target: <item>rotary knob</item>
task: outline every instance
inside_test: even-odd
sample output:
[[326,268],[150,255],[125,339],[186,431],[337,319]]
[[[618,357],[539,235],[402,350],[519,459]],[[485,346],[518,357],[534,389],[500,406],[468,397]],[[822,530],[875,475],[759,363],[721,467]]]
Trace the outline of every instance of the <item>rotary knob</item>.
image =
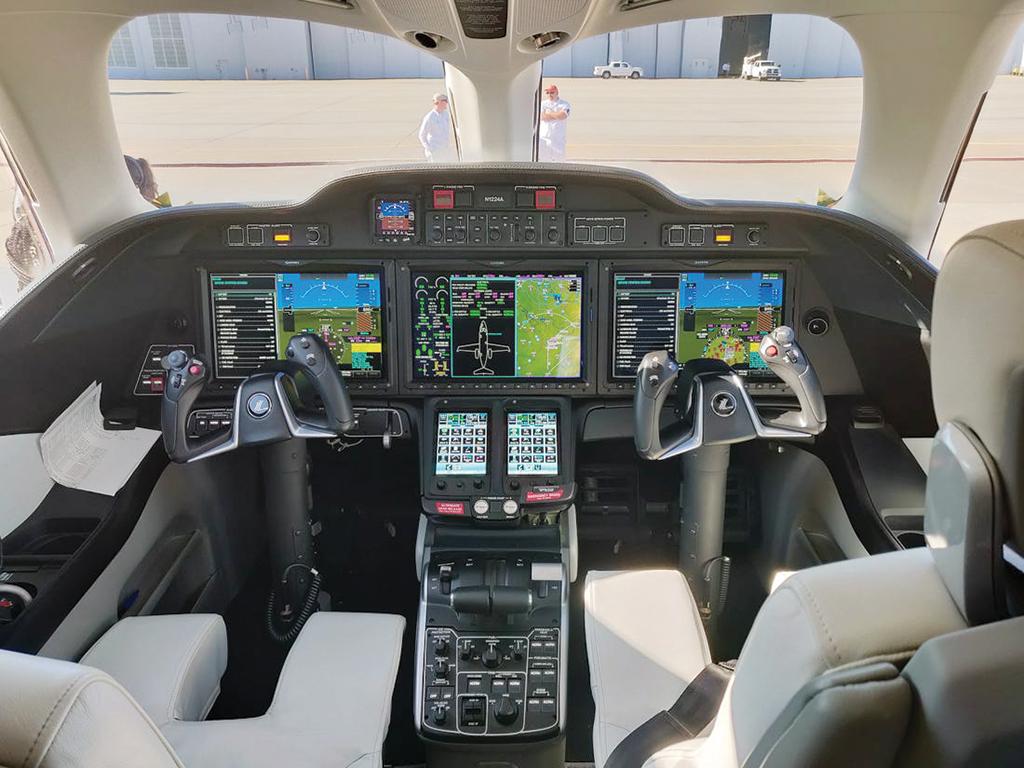
[[449,645],[448,639],[442,635],[435,636],[433,643],[435,654],[439,656],[445,655],[448,651]]
[[519,706],[511,697],[505,694],[494,704],[494,715],[496,720],[503,725],[511,725],[517,719],[519,712]]
[[448,707],[445,703],[434,703],[431,708],[431,717],[435,724],[442,725],[447,721]]
[[500,663],[500,655],[495,644],[489,644],[481,656],[481,660],[485,667],[492,668],[497,668]]

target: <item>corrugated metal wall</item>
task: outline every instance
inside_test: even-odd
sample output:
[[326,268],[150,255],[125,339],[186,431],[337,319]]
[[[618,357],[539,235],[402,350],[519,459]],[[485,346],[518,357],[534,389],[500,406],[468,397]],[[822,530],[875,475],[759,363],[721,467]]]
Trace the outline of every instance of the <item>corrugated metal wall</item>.
[[[109,70],[111,78],[170,79],[262,79],[435,78],[443,76],[442,62],[424,52],[393,38],[341,27],[290,20],[217,14],[169,14],[132,20],[112,45]],[[594,67],[618,58],[643,67],[648,78],[703,78],[719,76],[723,21],[721,17],[674,22],[635,28],[581,40],[545,59],[544,70],[547,76],[590,77]],[[859,50],[846,31],[826,18],[789,14],[772,16],[768,56],[781,64],[784,77],[797,78],[860,76],[862,72]],[[1022,64],[1024,28],[1020,30],[1000,69],[1005,73]]]

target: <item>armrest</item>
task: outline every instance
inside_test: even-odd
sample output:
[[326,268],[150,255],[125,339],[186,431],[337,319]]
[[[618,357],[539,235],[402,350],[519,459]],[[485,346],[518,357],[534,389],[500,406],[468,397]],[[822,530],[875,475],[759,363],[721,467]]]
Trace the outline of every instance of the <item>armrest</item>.
[[81,660],[82,664],[97,668],[109,674],[129,692],[159,727],[172,720],[199,721],[206,717],[220,691],[220,681],[227,664],[227,643],[226,630],[222,617],[210,614],[184,614],[125,618],[118,622],[97,641]]

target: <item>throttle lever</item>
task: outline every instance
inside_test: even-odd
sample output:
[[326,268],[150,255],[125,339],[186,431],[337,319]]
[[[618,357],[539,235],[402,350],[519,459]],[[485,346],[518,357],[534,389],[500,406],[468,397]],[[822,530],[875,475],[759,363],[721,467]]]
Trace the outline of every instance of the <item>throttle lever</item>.
[[787,428],[813,435],[821,433],[826,427],[827,415],[824,397],[818,378],[813,367],[803,351],[796,342],[793,329],[783,325],[763,337],[759,349],[760,355],[769,368],[795,392],[801,410],[787,412],[775,418],[764,420],[768,425]]

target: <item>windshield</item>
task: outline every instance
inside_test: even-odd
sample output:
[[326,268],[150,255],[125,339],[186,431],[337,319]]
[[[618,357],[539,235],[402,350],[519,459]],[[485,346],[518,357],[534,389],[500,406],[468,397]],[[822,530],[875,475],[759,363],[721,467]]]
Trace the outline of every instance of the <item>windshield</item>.
[[[144,172],[132,175],[142,195],[157,205],[236,201],[301,199],[353,167],[413,162],[458,160],[457,93],[447,94],[442,61],[404,41],[341,27],[292,20],[205,14],[165,14],[132,20],[113,39],[108,58],[113,111],[129,169],[136,160]],[[833,23],[809,17],[749,16],[672,22],[583,39],[544,60],[536,134],[538,160],[613,164],[649,173],[677,191],[689,196],[815,202],[839,199],[849,182],[859,134],[861,91],[859,55],[849,36]],[[764,68],[783,63],[782,83],[740,82],[745,60],[776,47],[781,55],[760,62]],[[829,43],[827,52],[806,50],[811,40]],[[533,120],[535,104],[523,104]]]

